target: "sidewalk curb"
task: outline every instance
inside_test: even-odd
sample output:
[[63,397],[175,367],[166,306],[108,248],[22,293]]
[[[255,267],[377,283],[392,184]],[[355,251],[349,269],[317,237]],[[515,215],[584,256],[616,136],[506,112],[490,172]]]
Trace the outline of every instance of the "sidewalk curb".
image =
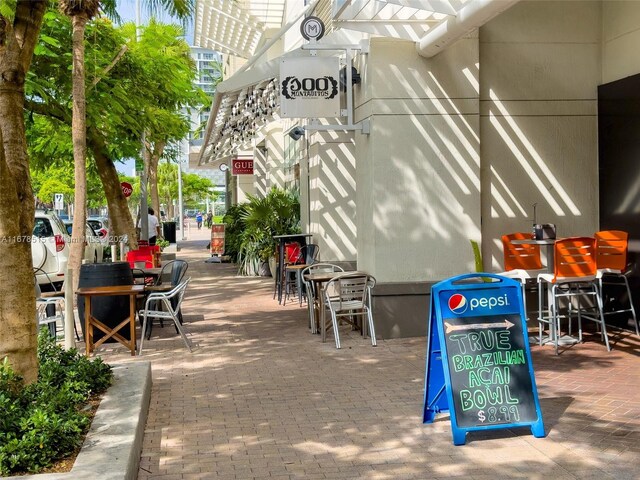
[[113,366],[114,382],[102,399],[84,443],[71,471],[64,473],[42,474],[7,477],[16,480],[94,480],[98,478],[102,480],[133,480],[137,478],[145,427],[149,409],[152,379],[150,362],[146,361]]

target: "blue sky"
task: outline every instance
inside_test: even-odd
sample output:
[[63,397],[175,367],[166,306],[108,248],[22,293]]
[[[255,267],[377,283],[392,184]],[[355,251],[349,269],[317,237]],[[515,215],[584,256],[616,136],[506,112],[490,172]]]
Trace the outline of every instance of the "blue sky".
[[[123,22],[136,22],[136,0],[117,0],[117,10]],[[119,173],[131,176],[134,170],[135,164],[133,159],[121,163],[117,162],[116,167]],[[155,16],[158,20],[167,23],[182,23],[164,12],[158,12]],[[189,45],[193,45],[193,19],[186,25],[186,34],[185,39]],[[143,24],[147,23],[151,15],[147,9],[145,0],[141,0],[141,19]]]
[[[136,0],[117,0],[117,10],[123,21],[128,22],[135,22],[136,18]],[[165,23],[175,23],[180,24],[180,21],[161,11],[154,14],[157,19]],[[186,24],[186,36],[185,38],[189,45],[193,45],[193,18]],[[150,17],[150,14],[146,5],[148,3],[144,0],[141,0],[141,12],[142,22],[146,23]]]

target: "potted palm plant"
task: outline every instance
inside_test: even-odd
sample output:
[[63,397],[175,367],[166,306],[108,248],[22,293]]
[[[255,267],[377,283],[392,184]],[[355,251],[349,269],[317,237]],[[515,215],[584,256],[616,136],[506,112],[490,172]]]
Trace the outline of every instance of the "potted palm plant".
[[240,266],[240,273],[246,275],[269,275],[269,259],[275,256],[277,243],[273,236],[300,233],[300,204],[297,192],[273,187],[264,198],[250,196],[249,201],[240,214],[244,228],[241,232],[238,253],[238,262]]

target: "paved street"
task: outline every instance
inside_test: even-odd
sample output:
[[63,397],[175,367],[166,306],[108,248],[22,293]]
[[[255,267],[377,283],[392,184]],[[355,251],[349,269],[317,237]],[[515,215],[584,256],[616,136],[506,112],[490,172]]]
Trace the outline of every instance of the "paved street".
[[[336,350],[331,335],[325,344],[308,330],[306,309],[293,302],[282,307],[272,297],[272,278],[239,278],[233,265],[207,264],[206,231],[192,231],[178,255],[191,263],[187,275],[193,278],[183,306],[185,325],[197,347],[190,355],[172,327],[154,328],[152,340],[146,343],[142,359],[152,361],[153,387],[138,479],[433,479],[457,477],[478,480],[522,478],[543,479],[640,479],[640,342],[635,336],[613,332],[613,351],[608,353],[596,336],[554,357],[552,347],[532,347],[532,351],[547,437],[536,440],[527,429],[469,435],[465,446],[453,447],[447,415],[428,426],[421,423],[426,345],[426,338],[379,340],[377,348],[344,327],[342,350]],[[114,343],[97,350],[110,363],[138,361]]]

